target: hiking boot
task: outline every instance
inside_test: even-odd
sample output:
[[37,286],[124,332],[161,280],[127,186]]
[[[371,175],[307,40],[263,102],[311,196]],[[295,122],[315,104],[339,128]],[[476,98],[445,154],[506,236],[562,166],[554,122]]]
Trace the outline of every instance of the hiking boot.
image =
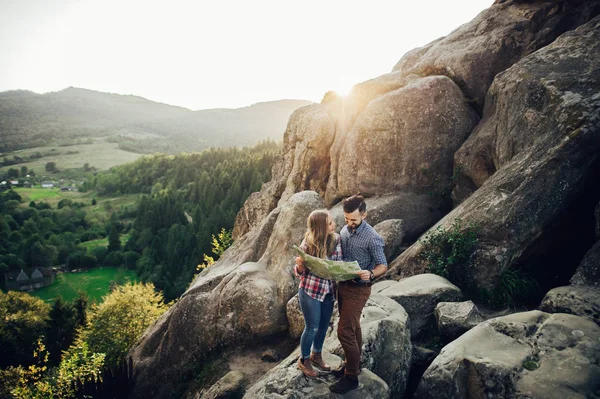
[[318,374],[317,373],[313,368],[309,358],[304,359],[303,360],[301,356],[298,361],[298,367],[306,377],[312,378],[316,378]]
[[330,371],[331,367],[327,364],[324,361],[320,352],[312,352],[310,358],[311,363],[316,366],[320,369],[324,371]]
[[356,376],[345,375],[345,376],[335,383],[329,386],[330,391],[335,393],[344,394],[349,391],[357,388],[359,384],[358,383],[358,377]]
[[334,377],[338,378],[342,378],[345,374],[345,363],[338,369],[332,370],[331,373]]

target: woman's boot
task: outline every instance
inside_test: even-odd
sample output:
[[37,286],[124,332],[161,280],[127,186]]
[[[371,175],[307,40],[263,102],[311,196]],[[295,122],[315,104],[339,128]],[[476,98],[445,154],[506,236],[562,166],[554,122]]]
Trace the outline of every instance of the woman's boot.
[[303,359],[300,355],[298,362],[298,367],[306,377],[312,378],[316,378],[318,374],[317,373],[313,368],[311,363],[310,358]]
[[331,369],[329,365],[325,363],[320,352],[312,352],[310,356],[310,360],[312,364],[316,366],[320,369],[324,371],[330,371]]

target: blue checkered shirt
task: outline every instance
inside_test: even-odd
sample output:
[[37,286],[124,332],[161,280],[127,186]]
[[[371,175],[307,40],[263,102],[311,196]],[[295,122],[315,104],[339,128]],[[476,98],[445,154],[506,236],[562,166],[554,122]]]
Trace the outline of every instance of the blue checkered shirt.
[[387,262],[384,253],[384,242],[380,235],[365,221],[363,220],[356,230],[352,232],[347,225],[343,227],[340,233],[341,237],[342,250],[344,261],[357,261],[362,270],[373,270],[378,265],[382,264],[387,266]]

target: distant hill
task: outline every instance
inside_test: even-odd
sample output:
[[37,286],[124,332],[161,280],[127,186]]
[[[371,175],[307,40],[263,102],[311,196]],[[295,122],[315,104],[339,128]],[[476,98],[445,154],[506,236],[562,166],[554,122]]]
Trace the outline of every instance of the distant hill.
[[71,87],[61,91],[43,94],[20,90],[0,93],[0,152],[72,142],[84,138],[104,137],[110,141],[117,142],[122,149],[140,153],[193,151],[211,147],[225,147],[251,145],[268,138],[278,140],[282,138],[289,117],[294,110],[311,102],[300,100],[283,100],[260,103],[237,109],[218,109],[195,111],[152,101],[137,96],[106,93]]

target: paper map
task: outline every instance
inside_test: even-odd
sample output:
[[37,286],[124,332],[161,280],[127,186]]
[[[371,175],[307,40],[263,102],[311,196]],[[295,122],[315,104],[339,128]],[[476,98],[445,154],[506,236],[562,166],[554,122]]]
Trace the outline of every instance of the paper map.
[[295,244],[293,248],[304,261],[305,265],[311,272],[319,277],[336,281],[344,281],[353,279],[357,277],[356,272],[362,270],[356,261],[351,262],[335,261],[323,259],[308,255],[297,246]]

